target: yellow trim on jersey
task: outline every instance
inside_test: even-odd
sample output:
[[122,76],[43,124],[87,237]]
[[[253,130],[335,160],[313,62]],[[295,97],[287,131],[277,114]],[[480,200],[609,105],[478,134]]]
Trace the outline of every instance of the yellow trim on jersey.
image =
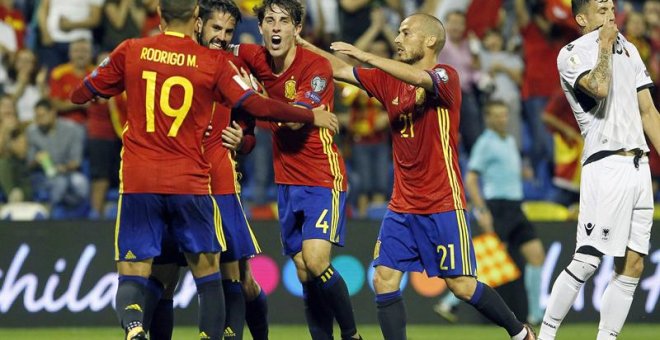
[[450,145],[449,134],[450,136],[450,125],[449,110],[438,107],[437,110],[440,136],[443,153],[448,179],[452,192],[452,196],[454,203],[454,207],[456,211],[459,233],[461,249],[461,259],[463,263],[463,275],[471,275],[472,269],[470,258],[470,244],[469,233],[467,227],[467,223],[465,219],[464,209],[461,198],[460,185],[458,181],[458,177],[453,167],[453,152]]
[[[120,160],[119,179],[119,194],[122,194],[124,189],[123,170],[123,162],[124,162],[123,158],[125,149],[125,145],[123,143],[122,146],[120,153]],[[124,133],[127,131],[128,127],[127,125],[124,129]]]
[[121,213],[122,201],[123,194],[120,194],[118,200],[118,207],[116,220],[115,225],[114,241],[115,253],[115,261],[119,261],[120,256],[119,249],[118,240],[120,224]]
[[224,232],[222,225],[222,218],[220,212],[219,207],[213,196],[209,195],[212,200],[213,204],[213,213],[214,227],[216,234],[217,239],[221,246],[223,250],[226,250],[227,248]]
[[164,34],[166,35],[175,36],[180,38],[184,38],[185,36],[185,34],[179,32],[169,31],[165,31]]
[[329,130],[325,128],[319,128],[319,136],[321,140],[323,147],[323,151],[328,157],[331,173],[333,176],[333,187],[335,190],[342,191],[343,185],[343,177],[339,163],[339,158],[337,153],[332,149],[333,139],[331,134]]
[[[232,176],[234,184],[235,193],[239,194],[241,191],[241,186],[238,180],[238,175],[236,171],[236,163],[233,158],[233,152],[229,150],[227,150],[228,156],[229,161],[230,161],[232,172]],[[239,197],[239,201],[240,203],[240,199]]]
[[331,227],[330,240],[335,242],[339,242],[339,236],[337,232],[340,216],[340,191],[336,190],[337,189],[332,189],[332,212],[331,219],[332,217]]
[[245,214],[241,201],[240,195],[237,193],[235,193],[236,198],[240,208],[242,214],[245,221],[252,241],[255,248],[256,253],[261,253],[262,251],[256,238],[252,230],[249,222]]

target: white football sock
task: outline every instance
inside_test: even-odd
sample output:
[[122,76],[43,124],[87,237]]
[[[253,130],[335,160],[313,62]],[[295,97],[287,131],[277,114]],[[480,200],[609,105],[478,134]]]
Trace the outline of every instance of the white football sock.
[[634,292],[639,282],[639,278],[635,278],[622,275],[614,274],[605,291],[602,298],[602,304],[600,314],[599,330],[597,340],[605,340],[616,339],[623,326],[626,319],[633,300]]

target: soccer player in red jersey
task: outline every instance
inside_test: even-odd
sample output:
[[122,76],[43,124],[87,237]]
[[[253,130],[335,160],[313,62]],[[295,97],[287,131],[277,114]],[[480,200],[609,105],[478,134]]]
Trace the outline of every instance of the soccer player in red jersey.
[[[267,305],[265,294],[254,279],[247,260],[260,252],[260,248],[246,218],[240,200],[240,184],[238,183],[234,153],[245,154],[249,153],[255,145],[254,130],[254,119],[241,110],[235,110],[223,105],[216,105],[210,125],[219,131],[211,131],[204,140],[204,155],[211,165],[211,192],[219,207],[227,248],[220,258],[220,268],[225,299],[226,319],[224,329],[224,338],[242,339],[246,320],[254,340],[268,339]],[[185,265],[176,247],[170,247],[172,254],[164,254],[155,259],[155,274],[149,279],[164,287],[160,302],[148,301],[145,312],[150,313],[150,304],[154,306],[153,314],[144,318],[150,320],[149,335],[156,339],[171,339],[173,328],[173,294],[178,278],[179,264]],[[228,49],[236,25],[241,19],[241,14],[237,5],[231,0],[199,0],[199,16],[196,21],[195,32],[198,43],[208,48],[221,50]],[[232,60],[237,65],[242,65],[239,59]]]
[[361,86],[384,105],[389,115],[392,135],[395,182],[391,201],[381,226],[374,253],[374,282],[379,322],[385,339],[406,339],[405,311],[399,287],[403,273],[407,271],[426,271],[427,275],[443,277],[449,288],[456,296],[470,304],[496,324],[505,328],[513,340],[536,339],[530,327],[520,323],[498,294],[490,287],[476,280],[476,262],[465,210],[466,205],[460,173],[457,148],[461,98],[460,85],[457,73],[450,65],[436,64],[437,56],[446,41],[443,24],[435,17],[425,14],[414,14],[401,23],[398,36],[395,41],[400,61],[383,58],[364,52],[347,43],[334,43],[331,48],[376,68],[353,67],[329,53],[321,51],[301,39],[301,43],[331,60],[335,78]]
[[[84,103],[98,96],[109,97],[126,91],[129,110],[123,140],[119,209],[115,234],[115,257],[119,273],[119,284],[116,303],[118,316],[128,339],[147,339],[142,327],[144,296],[147,292],[152,259],[160,253],[161,239],[167,228],[174,236],[180,248],[184,251],[197,285],[200,304],[200,339],[221,339],[224,322],[224,299],[221,288],[219,268],[219,253],[225,244],[217,206],[209,192],[209,166],[204,157],[201,142],[216,101],[260,115],[289,121],[314,122],[319,126],[336,129],[336,117],[329,112],[296,108],[258,95],[232,70],[233,66],[226,55],[200,46],[191,38],[198,11],[196,0],[161,0],[158,10],[167,31],[154,37],[128,40],[118,46],[106,60],[73,91],[71,99],[75,103]],[[217,65],[210,69],[204,65]]]
[[[305,312],[312,339],[327,339],[332,337],[333,313],[340,327],[342,339],[359,338],[346,284],[337,270],[330,263],[332,244],[343,246],[345,231],[345,200],[347,184],[344,163],[333,141],[333,133],[327,129],[319,129],[308,125],[272,123],[275,181],[278,185],[278,204],[281,233],[284,254],[292,258],[296,266],[299,280],[303,285]],[[235,53],[264,85],[270,97],[298,106],[311,107],[325,105],[332,109],[334,88],[331,67],[327,60],[314,53],[296,46],[295,37],[302,28],[303,7],[296,0],[267,0],[254,9],[264,38],[265,46],[242,44],[234,48]]]

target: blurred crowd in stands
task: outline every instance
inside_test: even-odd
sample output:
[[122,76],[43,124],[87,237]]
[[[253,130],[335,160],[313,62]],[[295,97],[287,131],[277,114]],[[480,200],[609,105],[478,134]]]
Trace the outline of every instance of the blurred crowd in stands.
[[[158,0],[0,0],[0,202],[6,206],[23,202],[37,202],[46,209],[43,215],[56,219],[79,218],[113,218],[116,213],[121,143],[122,117],[127,110],[123,96],[84,105],[73,105],[68,98],[75,85],[125,39],[159,33]],[[556,57],[560,49],[578,36],[568,0],[302,0],[307,10],[304,31],[306,39],[326,48],[331,42],[341,40],[382,56],[396,56],[394,41],[401,18],[416,12],[433,14],[444,22],[448,39],[438,61],[456,68],[461,78],[463,100],[461,116],[461,158],[465,164],[475,140],[485,129],[483,104],[489,100],[502,101],[510,107],[509,131],[514,137],[523,158],[524,193],[526,200],[552,201],[568,207],[578,202],[582,137],[561,89],[556,64]],[[334,109],[342,123],[342,132],[335,137],[346,159],[349,172],[349,194],[353,217],[364,217],[386,204],[393,184],[387,113],[379,103],[355,86],[338,84]],[[660,0],[616,1],[618,27],[628,40],[635,44],[655,82],[654,97],[659,108],[660,52]],[[275,201],[276,190],[273,181],[269,131],[257,128],[257,145],[253,153],[239,160],[242,176],[243,198],[254,215]],[[244,18],[237,28],[234,43],[262,43],[252,9],[259,0],[237,0]],[[655,193],[660,175],[660,164],[656,151],[651,151],[651,162]]]

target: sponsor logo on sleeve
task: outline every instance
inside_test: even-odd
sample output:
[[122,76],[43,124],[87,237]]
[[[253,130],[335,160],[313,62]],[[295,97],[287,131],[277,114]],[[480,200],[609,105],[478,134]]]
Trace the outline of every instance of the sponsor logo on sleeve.
[[449,77],[445,69],[443,68],[438,68],[433,70],[433,72],[436,76],[438,81],[439,80],[443,82],[443,83],[447,83],[449,79]]
[[318,93],[311,91],[307,91],[304,96],[312,101],[312,103],[317,104],[321,102],[321,98]]
[[581,61],[578,55],[577,54],[570,56],[568,59],[568,63],[572,66],[577,66],[581,64]]
[[319,93],[323,91],[326,87],[327,83],[326,79],[319,76],[315,76],[312,80],[311,83],[311,87],[314,92]]

